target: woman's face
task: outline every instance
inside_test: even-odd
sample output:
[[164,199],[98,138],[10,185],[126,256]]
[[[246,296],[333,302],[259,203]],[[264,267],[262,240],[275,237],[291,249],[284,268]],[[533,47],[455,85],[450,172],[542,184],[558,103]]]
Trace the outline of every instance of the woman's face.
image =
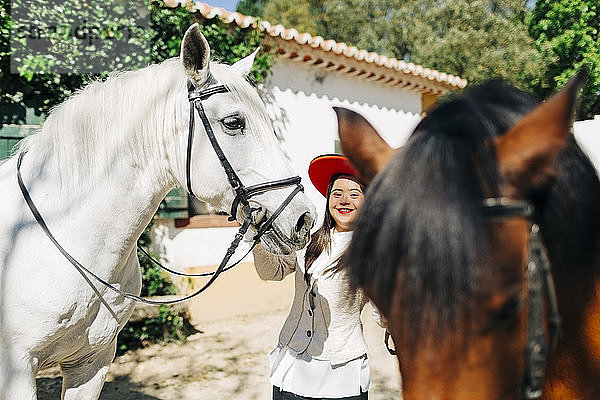
[[333,184],[328,203],[328,209],[336,224],[335,228],[339,233],[352,230],[352,224],[356,217],[359,209],[364,201],[364,194],[359,184],[353,180],[341,177],[335,180]]

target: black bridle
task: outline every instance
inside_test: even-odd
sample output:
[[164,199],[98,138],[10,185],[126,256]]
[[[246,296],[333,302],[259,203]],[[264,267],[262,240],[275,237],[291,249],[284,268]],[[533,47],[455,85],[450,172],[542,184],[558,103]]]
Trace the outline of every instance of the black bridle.
[[[560,334],[560,318],[555,290],[549,263],[542,241],[539,226],[533,221],[534,213],[534,208],[529,202],[502,198],[489,198],[484,201],[484,211],[487,218],[505,218],[522,217],[528,220],[530,229],[528,247],[528,261],[526,273],[527,277],[528,294],[527,340],[525,373],[515,397],[530,400],[538,399],[542,396],[543,384],[547,362],[555,350]],[[544,300],[547,301],[549,315],[548,319],[550,342],[547,341],[544,329]]]
[[[236,266],[254,247],[258,242],[263,234],[271,227],[275,220],[296,195],[303,190],[299,176],[266,182],[247,187],[243,184],[226,157],[219,144],[204,110],[202,102],[214,94],[230,92],[224,85],[213,86],[199,91],[190,81],[188,85],[188,97],[190,104],[190,116],[186,158],[186,184],[188,193],[196,198],[192,189],[191,178],[192,145],[195,128],[195,110],[198,112],[209,140],[227,176],[228,181],[236,194],[230,210],[230,220],[237,220],[238,209],[241,203],[245,216],[240,227],[221,262],[215,271],[201,274],[187,274],[179,273],[163,266],[160,262],[154,259],[138,245],[139,249],[157,265],[166,270],[181,276],[212,276],[201,288],[191,294],[174,300],[155,300],[146,298],[130,293],[124,292],[100,277],[80,263],[63,248],[53,235],[31,197],[22,179],[20,169],[25,152],[20,153],[17,162],[17,178],[19,186],[25,201],[37,222],[49,239],[82,276],[109,310],[109,306],[104,300],[100,292],[90,279],[90,276],[114,292],[125,297],[136,301],[154,305],[173,304],[186,301],[198,295],[211,286],[221,273]],[[253,238],[254,243],[243,257],[231,266],[225,267],[252,223],[254,213],[260,209],[251,209],[249,199],[253,196],[272,190],[284,188],[295,185],[294,189],[266,221],[253,221],[257,229],[257,233]]]
[[227,176],[228,180],[236,195],[232,203],[229,220],[236,220],[240,202],[245,209],[248,218],[252,212],[249,207],[249,199],[253,196],[272,190],[295,186],[293,190],[274,213],[260,227],[257,236],[261,235],[268,229],[283,210],[291,201],[294,196],[303,190],[300,177],[296,176],[279,180],[270,181],[248,187],[244,186],[219,145],[205,112],[202,101],[216,94],[229,92],[228,88],[223,85],[213,86],[203,90],[196,89],[190,81],[188,87],[188,98],[190,102],[190,117],[186,161],[186,180],[187,190],[190,195],[196,197],[193,191],[191,181],[191,157],[195,126],[195,109],[198,113],[208,138]]

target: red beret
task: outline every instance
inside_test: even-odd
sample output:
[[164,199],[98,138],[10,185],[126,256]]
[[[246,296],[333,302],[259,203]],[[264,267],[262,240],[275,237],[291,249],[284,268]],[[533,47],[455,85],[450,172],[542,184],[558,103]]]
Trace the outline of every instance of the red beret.
[[327,191],[331,178],[336,175],[341,174],[356,176],[357,174],[355,170],[350,166],[348,159],[344,156],[337,154],[327,154],[318,156],[311,161],[308,168],[308,173],[311,180],[316,189],[324,196],[327,197]]

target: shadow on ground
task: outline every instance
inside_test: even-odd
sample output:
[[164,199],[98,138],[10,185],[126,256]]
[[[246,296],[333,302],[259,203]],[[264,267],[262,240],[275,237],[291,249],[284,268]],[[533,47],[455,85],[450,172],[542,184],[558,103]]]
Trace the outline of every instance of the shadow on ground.
[[[109,398],[117,398],[125,400],[161,400],[159,398],[142,393],[138,391],[141,387],[137,384],[131,383],[123,385],[123,381],[118,383],[112,382],[106,382],[103,387],[100,397],[100,399]],[[45,378],[37,378],[38,400],[60,400],[62,378]]]

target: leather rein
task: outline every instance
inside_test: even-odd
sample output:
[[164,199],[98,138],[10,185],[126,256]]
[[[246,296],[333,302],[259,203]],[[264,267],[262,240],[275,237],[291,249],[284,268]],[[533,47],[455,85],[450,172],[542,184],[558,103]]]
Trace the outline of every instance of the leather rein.
[[[151,256],[138,245],[139,249],[154,263],[160,267],[176,275],[193,277],[200,276],[212,276],[201,288],[188,295],[174,300],[155,300],[124,292],[100,277],[80,263],[63,248],[53,235],[31,197],[22,179],[20,169],[25,153],[20,153],[17,162],[17,178],[20,189],[26,203],[39,226],[50,240],[61,253],[84,278],[104,304],[108,307],[97,287],[91,281],[90,277],[109,289],[126,298],[143,303],[157,305],[175,304],[186,301],[200,294],[210,287],[221,273],[235,267],[251,251],[258,242],[263,234],[271,227],[275,220],[296,195],[303,190],[299,176],[266,182],[247,187],[242,182],[229,162],[219,144],[204,110],[202,102],[214,94],[230,92],[228,88],[223,85],[214,86],[201,90],[195,88],[193,84],[188,82],[188,99],[190,103],[190,116],[186,158],[186,180],[187,190],[190,195],[196,197],[192,189],[191,178],[192,149],[195,126],[195,110],[198,112],[208,138],[227,176],[228,180],[236,195],[231,207],[229,221],[237,220],[238,209],[241,204],[245,218],[217,269],[213,272],[198,274],[184,274],[165,267]],[[250,208],[249,199],[253,196],[267,192],[295,185],[294,189],[266,221],[259,221],[257,234],[253,238],[253,244],[242,258],[228,267],[226,266],[252,223],[255,212],[259,210]]]
[[[528,288],[527,345],[525,352],[526,358],[525,373],[514,397],[518,399],[521,394],[523,399],[532,400],[539,399],[542,395],[545,370],[548,361],[555,351],[560,335],[560,328],[561,320],[549,261],[541,237],[539,225],[533,221],[534,213],[534,208],[529,202],[518,200],[511,200],[504,198],[489,198],[484,201],[484,212],[487,218],[504,218],[523,217],[529,222],[528,259],[526,271],[526,276]],[[544,328],[544,299],[548,304],[549,344],[546,338]]]

